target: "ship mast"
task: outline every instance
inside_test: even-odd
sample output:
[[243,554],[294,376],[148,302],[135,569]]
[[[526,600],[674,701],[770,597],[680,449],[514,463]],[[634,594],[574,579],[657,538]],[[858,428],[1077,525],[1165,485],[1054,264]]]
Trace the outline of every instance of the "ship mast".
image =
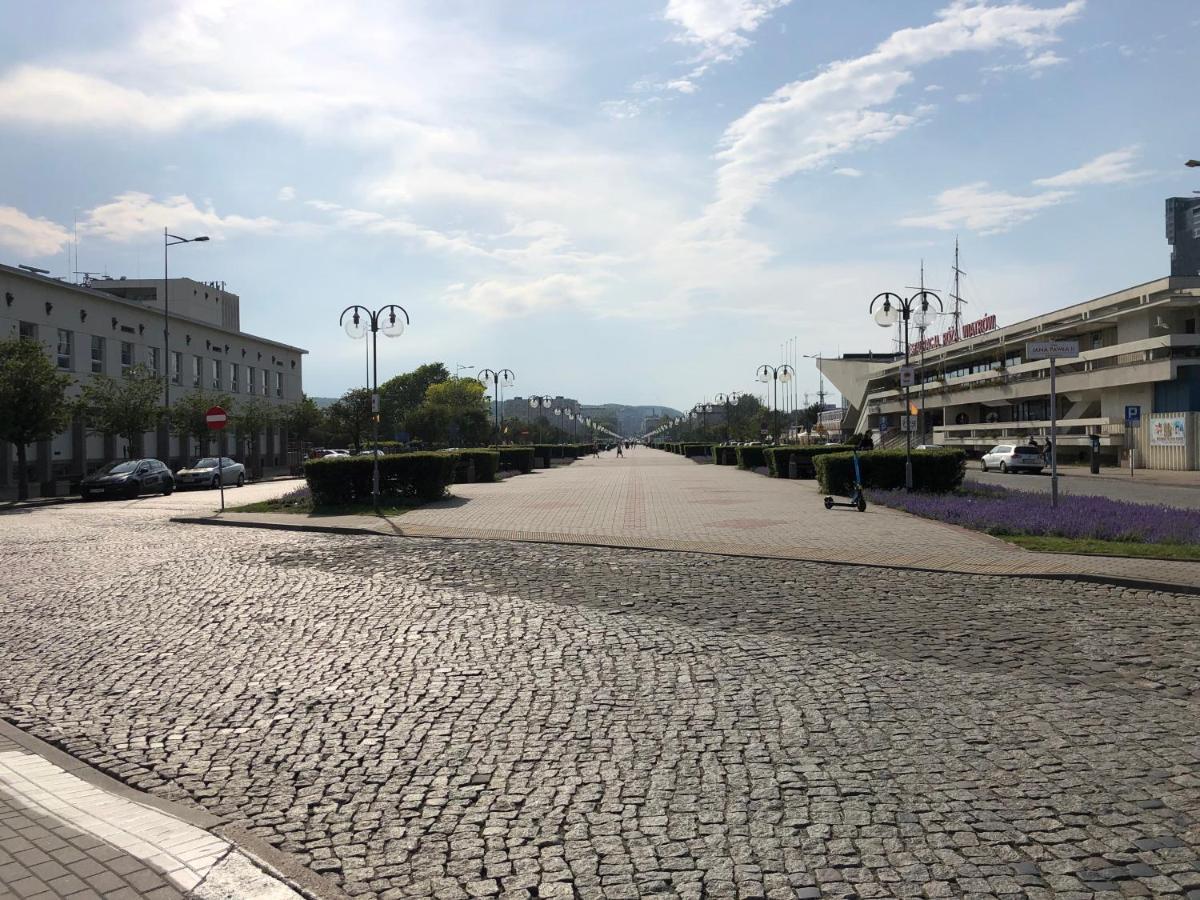
[[953,268],[954,278],[954,288],[951,296],[954,301],[953,327],[956,340],[961,339],[961,306],[967,302],[960,295],[960,275],[967,274],[959,268],[959,243],[956,235],[954,264]]

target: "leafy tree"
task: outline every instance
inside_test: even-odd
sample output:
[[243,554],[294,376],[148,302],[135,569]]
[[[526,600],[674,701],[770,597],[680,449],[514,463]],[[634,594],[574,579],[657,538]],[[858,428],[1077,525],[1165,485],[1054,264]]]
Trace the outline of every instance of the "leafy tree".
[[0,339],[0,439],[14,444],[17,450],[18,466],[18,499],[28,499],[27,446],[38,441],[51,439],[67,427],[72,413],[72,405],[66,396],[66,389],[74,382],[71,377],[57,370],[39,343],[18,338]]
[[324,430],[326,423],[326,415],[309,396],[303,395],[301,399],[282,408],[280,417],[290,436],[300,441],[305,441],[316,438]]
[[162,379],[153,373],[143,364],[131,366],[119,379],[97,374],[84,386],[78,402],[79,408],[90,428],[101,433],[116,435],[125,440],[126,456],[139,444],[143,435],[157,427],[162,408],[161,403],[163,392]]
[[[228,411],[233,407],[233,401],[229,394],[198,389],[173,400],[169,416],[172,429],[183,441],[194,440],[199,442],[202,454],[207,453],[215,433],[208,428],[205,415],[208,409],[214,406],[218,406]],[[186,446],[181,454],[184,458],[189,455]]]
[[450,373],[442,362],[423,364],[410,372],[399,374],[379,386],[381,413],[380,434],[390,439],[403,429],[408,428],[408,419],[422,404],[430,386],[450,381]]
[[471,378],[453,378],[446,381],[430,385],[421,405],[408,419],[411,432],[428,443],[439,444],[453,444],[469,447],[485,443],[491,430],[483,385]]
[[229,418],[236,431],[239,445],[248,445],[250,462],[254,475],[261,476],[260,436],[263,431],[277,423],[279,419],[279,413],[270,403],[262,399],[257,398],[237,402]]
[[364,447],[364,440],[372,434],[371,392],[364,388],[356,388],[348,391],[328,408],[328,414],[331,436],[359,450]]

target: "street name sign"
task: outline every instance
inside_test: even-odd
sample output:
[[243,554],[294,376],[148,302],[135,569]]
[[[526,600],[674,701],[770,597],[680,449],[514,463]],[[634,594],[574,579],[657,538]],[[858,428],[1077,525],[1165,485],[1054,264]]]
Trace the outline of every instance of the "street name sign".
[[225,410],[217,405],[208,409],[205,414],[205,419],[207,426],[210,430],[221,430],[225,428],[228,420],[227,414]]
[[1040,341],[1027,343],[1025,356],[1027,360],[1044,359],[1071,358],[1079,357],[1079,342],[1075,340],[1060,340],[1058,341]]

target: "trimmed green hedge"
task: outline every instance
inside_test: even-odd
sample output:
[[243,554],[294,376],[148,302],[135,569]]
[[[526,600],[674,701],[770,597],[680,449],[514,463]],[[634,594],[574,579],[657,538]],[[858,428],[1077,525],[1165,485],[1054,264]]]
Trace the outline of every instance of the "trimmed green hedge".
[[742,469],[755,469],[767,465],[763,446],[759,445],[752,445],[750,446],[739,446],[735,448],[736,452],[736,458],[738,467]]
[[713,449],[714,461],[717,465],[737,465],[738,461],[736,452],[737,448],[730,445],[714,445]]
[[[965,471],[966,453],[959,448],[931,451],[913,451],[912,456],[914,490],[936,493],[943,493],[955,490],[961,485]],[[905,450],[873,450],[859,454],[864,487],[886,490],[905,488]],[[827,494],[846,495],[850,493],[854,474],[852,453],[842,452],[818,457],[814,461],[820,489]]]
[[703,457],[707,457],[711,455],[713,445],[709,442],[687,442],[680,445],[681,449],[681,454],[688,458]]
[[776,447],[769,447],[764,450],[770,477],[789,478],[789,463],[792,458],[796,459],[798,478],[815,478],[815,472],[813,461],[814,457],[832,453],[847,452],[851,448],[847,445],[787,445]]
[[496,473],[499,469],[500,455],[498,451],[486,448],[468,448],[455,450],[454,454],[458,457],[455,474],[455,483],[466,483],[473,463],[473,482],[491,482],[495,480]]
[[[453,480],[458,457],[454,453],[434,452],[414,452],[379,457],[380,493],[389,502],[428,502],[442,497]],[[332,457],[306,461],[304,468],[305,477],[312,494],[315,508],[336,506],[371,500],[373,461],[372,457]]]
[[524,445],[508,445],[490,448],[499,452],[499,469],[508,471],[515,470],[525,474],[529,473],[533,468],[535,455],[533,447]]

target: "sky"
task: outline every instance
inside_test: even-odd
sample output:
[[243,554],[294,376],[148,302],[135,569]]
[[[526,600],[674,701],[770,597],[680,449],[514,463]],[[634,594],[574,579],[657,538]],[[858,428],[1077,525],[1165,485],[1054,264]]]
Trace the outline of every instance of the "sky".
[[800,391],[816,394],[819,375],[807,355],[890,350],[892,336],[867,315],[872,296],[918,284],[948,293],[955,237],[960,241],[966,321],[992,313],[1002,325],[1168,274],[1162,200],[1200,189],[1200,174],[1182,163],[1200,155],[1194,72],[1200,10],[1192,0],[925,3],[918,0],[450,0],[391,2],[68,0],[46,4],[0,0],[0,262],[137,277],[160,275],[163,229],[213,240],[172,249],[172,274],[223,282],[242,297],[242,329],[306,348],[305,390],[330,397],[363,383],[363,348],[337,326],[344,306],[401,304],[412,319],[403,337],[380,341],[380,379],[427,362],[514,370],[514,394],[566,394],[587,403],[665,404],[684,409],[721,391],[758,391],[754,372],[794,337]]

